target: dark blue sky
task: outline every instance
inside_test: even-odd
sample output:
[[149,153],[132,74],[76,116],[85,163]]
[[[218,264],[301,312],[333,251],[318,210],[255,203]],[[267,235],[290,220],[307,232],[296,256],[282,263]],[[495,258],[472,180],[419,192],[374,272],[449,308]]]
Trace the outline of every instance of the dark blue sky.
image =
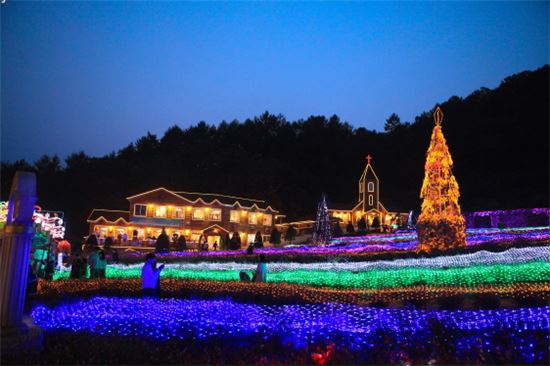
[[454,95],[464,96],[482,86],[493,88],[507,75],[548,64],[549,30],[549,6],[547,2],[396,3],[382,2],[323,3],[113,2],[19,2],[9,0],[0,6],[2,41],[1,160],[8,161],[24,158],[32,162],[45,153],[65,158],[69,153],[81,150],[96,157],[119,149],[150,131],[160,136],[173,123],[185,127],[203,120],[211,124],[256,116],[267,110],[293,120],[314,114],[337,115],[354,126],[382,130],[385,119],[394,111],[405,121]]

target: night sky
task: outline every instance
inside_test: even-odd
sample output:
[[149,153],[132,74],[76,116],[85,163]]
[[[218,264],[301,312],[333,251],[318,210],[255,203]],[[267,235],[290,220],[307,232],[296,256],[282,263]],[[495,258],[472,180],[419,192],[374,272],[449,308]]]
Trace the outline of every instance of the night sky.
[[1,161],[12,161],[23,158],[33,162],[43,154],[57,154],[62,158],[81,149],[90,155],[98,156],[118,150],[150,131],[161,136],[169,126],[177,124],[184,128],[203,120],[211,124],[256,116],[267,110],[293,120],[319,114],[328,116],[336,114],[354,126],[382,130],[385,119],[394,111],[405,121],[454,95],[465,96],[481,86],[495,88],[504,77],[525,70],[533,70],[549,62],[549,2],[393,3],[384,2],[348,3],[302,3],[74,2],[19,2],[8,0],[1,6]]

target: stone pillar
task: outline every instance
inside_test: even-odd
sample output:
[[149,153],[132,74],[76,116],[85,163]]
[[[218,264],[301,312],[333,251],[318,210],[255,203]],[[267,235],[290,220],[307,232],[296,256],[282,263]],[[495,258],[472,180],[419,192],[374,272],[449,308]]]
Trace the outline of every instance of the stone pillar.
[[1,327],[3,331],[23,327],[22,322],[28,276],[32,239],[34,234],[32,218],[34,206],[36,202],[36,177],[34,173],[17,171],[12,184],[9,200],[7,221],[4,230],[0,248],[0,294],[1,316]]

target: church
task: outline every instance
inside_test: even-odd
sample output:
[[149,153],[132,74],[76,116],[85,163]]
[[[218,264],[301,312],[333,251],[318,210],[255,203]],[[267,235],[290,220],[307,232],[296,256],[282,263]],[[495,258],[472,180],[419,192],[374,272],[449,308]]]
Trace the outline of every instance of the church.
[[329,214],[331,218],[339,219],[344,226],[350,222],[356,227],[361,218],[365,218],[368,227],[372,227],[373,222],[377,216],[381,226],[386,225],[388,226],[393,225],[400,221],[401,223],[406,222],[408,215],[404,213],[389,212],[384,206],[380,200],[380,181],[371,163],[373,157],[366,155],[367,164],[358,182],[358,197],[357,202],[352,207],[351,203],[348,207],[329,207]]

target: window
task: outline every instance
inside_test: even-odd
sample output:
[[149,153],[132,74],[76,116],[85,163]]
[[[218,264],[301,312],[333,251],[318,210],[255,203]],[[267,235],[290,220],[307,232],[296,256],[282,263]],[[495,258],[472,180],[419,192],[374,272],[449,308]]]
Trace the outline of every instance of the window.
[[146,216],[147,214],[147,205],[141,204],[135,204],[134,207],[134,216]]
[[263,225],[266,226],[271,226],[272,224],[272,215],[270,214],[264,214],[263,217]]
[[197,208],[193,209],[193,217],[192,215],[193,220],[204,220],[204,210],[201,208]]
[[221,209],[212,209],[210,212],[209,216],[209,220],[212,221],[221,221]]
[[373,182],[369,182],[368,185],[368,192],[374,192],[374,184]]
[[373,206],[373,195],[369,195],[368,198],[368,202],[369,206]]
[[184,218],[184,208],[182,207],[175,207],[173,212],[172,214],[173,218],[180,218],[180,219]]
[[166,217],[166,206],[156,206],[155,211],[155,217]]
[[363,189],[364,187],[361,181],[359,184],[359,193],[363,193]]
[[253,212],[250,212],[249,216],[248,221],[249,224],[253,225],[257,224],[257,213]]
[[230,213],[230,222],[237,223],[241,222],[240,221],[240,212],[237,210],[231,210]]

